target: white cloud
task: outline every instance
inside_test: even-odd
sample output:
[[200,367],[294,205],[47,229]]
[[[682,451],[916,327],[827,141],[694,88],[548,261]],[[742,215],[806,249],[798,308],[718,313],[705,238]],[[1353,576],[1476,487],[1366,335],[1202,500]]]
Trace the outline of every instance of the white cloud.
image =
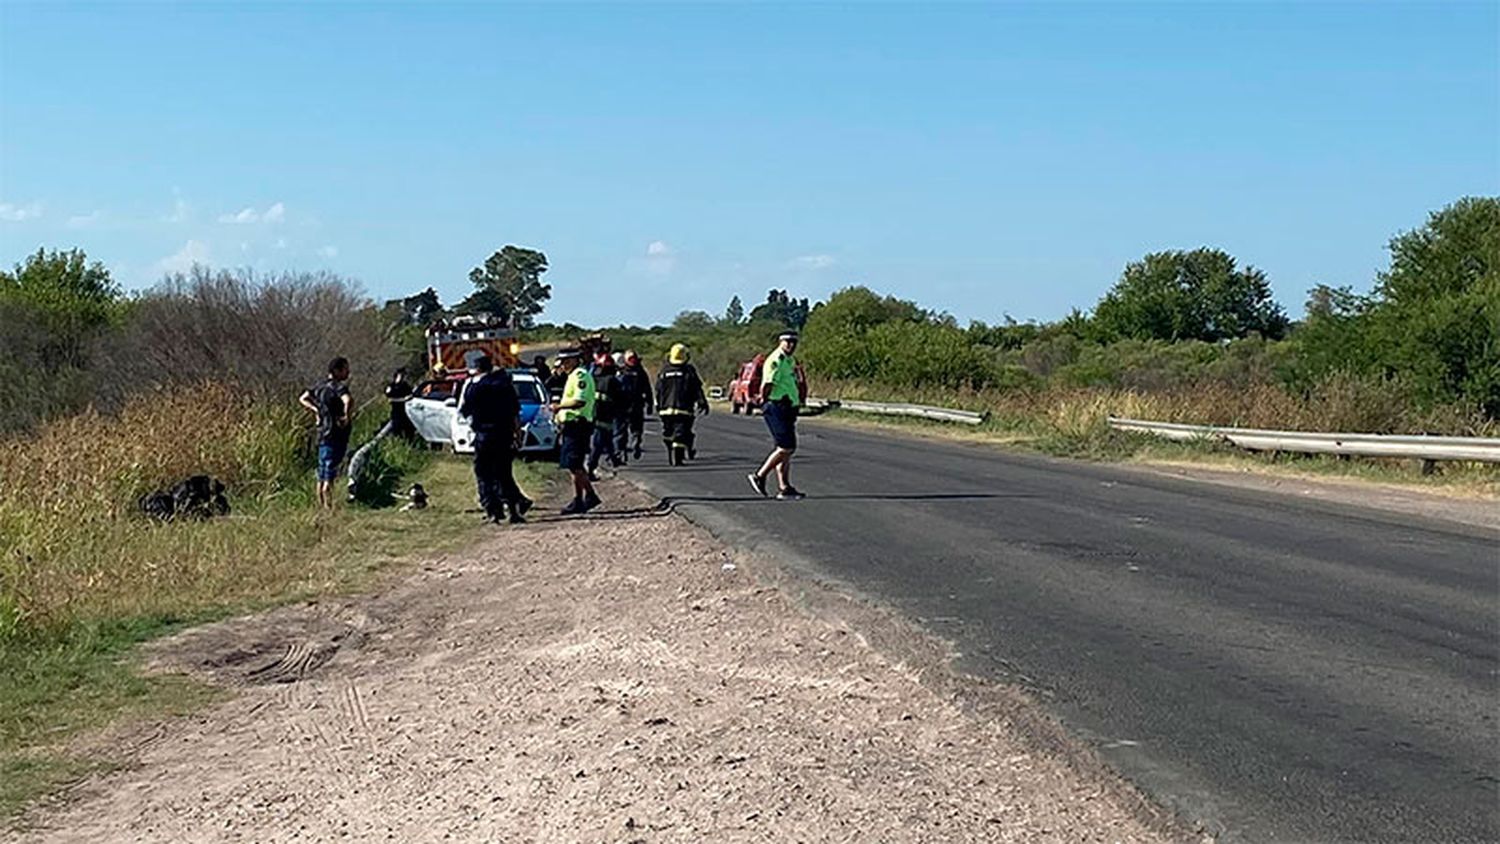
[[220,223],[231,224],[278,223],[283,221],[285,217],[285,208],[283,203],[277,201],[264,212],[258,212],[254,207],[248,206],[236,213],[221,215],[218,219]]
[[259,214],[252,207],[246,207],[237,213],[221,215],[218,219],[220,223],[235,224],[250,224],[259,221]]
[[814,254],[795,257],[790,263],[793,267],[802,269],[815,270],[825,269],[834,266],[837,262],[833,256],[825,254]]
[[209,244],[196,240],[188,240],[182,248],[172,255],[166,257],[157,262],[156,269],[162,273],[171,273],[186,272],[195,264],[207,264],[210,256]]
[[331,259],[337,257],[339,253],[338,247],[331,245],[325,245],[318,250],[318,254],[322,257]]
[[179,189],[174,187],[172,191],[174,198],[174,203],[172,212],[162,219],[166,222],[171,223],[182,223],[188,221],[192,214],[192,208],[182,197]]
[[76,215],[69,218],[65,226],[71,229],[76,229],[87,228],[100,220],[102,216],[102,211],[97,210],[85,215]]
[[677,253],[667,242],[660,240],[655,240],[647,245],[644,258],[630,262],[630,265],[649,276],[664,277],[671,275],[677,264]]
[[34,202],[24,206],[8,203],[0,203],[0,221],[11,222],[22,222],[42,216],[42,208],[40,204]]

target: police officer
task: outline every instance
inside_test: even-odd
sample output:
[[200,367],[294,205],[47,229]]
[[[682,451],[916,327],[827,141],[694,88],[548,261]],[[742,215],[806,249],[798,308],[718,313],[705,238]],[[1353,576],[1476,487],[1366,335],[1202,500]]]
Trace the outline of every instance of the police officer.
[[460,412],[470,420],[475,448],[474,467],[479,499],[487,521],[498,523],[506,519],[513,524],[525,523],[524,514],[534,503],[521,492],[513,476],[513,461],[521,439],[520,405],[510,373],[504,369],[495,369],[490,357],[481,355],[474,360],[470,382],[464,390]]
[[384,389],[384,393],[390,404],[389,433],[409,440],[416,438],[416,432],[407,412],[407,404],[413,394],[413,387],[406,379],[404,369],[396,369],[391,380]]
[[805,380],[800,374],[794,354],[799,338],[796,332],[787,331],[778,337],[778,346],[765,360],[762,372],[762,413],[773,440],[774,448],[759,470],[747,476],[751,487],[762,496],[767,496],[766,479],[774,470],[778,481],[779,491],[776,497],[781,500],[799,500],[805,497],[790,482],[790,463],[797,446],[796,423],[800,408],[805,399]]
[[587,512],[602,503],[591,483],[585,465],[594,431],[596,388],[593,377],[582,364],[582,352],[574,347],[558,353],[558,364],[566,379],[560,399],[550,406],[559,427],[559,465],[572,474],[575,497],[562,511],[563,516]]
[[709,406],[701,380],[695,368],[690,362],[690,352],[686,345],[679,343],[672,346],[669,352],[669,362],[659,373],[656,388],[656,405],[661,422],[670,465],[677,466],[696,456],[694,428],[695,414],[708,414]]

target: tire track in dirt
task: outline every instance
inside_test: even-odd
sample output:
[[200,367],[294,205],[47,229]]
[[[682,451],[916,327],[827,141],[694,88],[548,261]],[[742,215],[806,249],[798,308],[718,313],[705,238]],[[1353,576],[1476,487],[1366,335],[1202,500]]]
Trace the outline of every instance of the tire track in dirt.
[[[143,745],[132,768],[92,779],[67,806],[36,814],[27,841],[280,841],[347,837],[355,840],[658,841],[883,840],[1155,841],[1175,833],[1100,769],[1080,768],[1039,751],[1007,726],[1016,703],[994,719],[977,719],[918,679],[930,666],[892,661],[854,630],[799,611],[784,590],[755,574],[761,563],[729,552],[675,516],[547,523],[500,531],[475,550],[417,569],[377,595],[292,607],[185,632],[153,648],[153,663],[238,687],[242,696],[194,718],[167,722],[164,738]],[[613,484],[610,498],[650,510]]]

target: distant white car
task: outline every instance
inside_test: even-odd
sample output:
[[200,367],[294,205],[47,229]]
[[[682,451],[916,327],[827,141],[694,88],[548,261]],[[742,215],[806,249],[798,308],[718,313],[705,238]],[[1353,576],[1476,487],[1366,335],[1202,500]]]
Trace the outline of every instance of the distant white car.
[[[424,381],[418,385],[407,405],[408,416],[419,435],[428,442],[450,445],[456,453],[474,453],[473,433],[468,419],[459,414],[458,410],[466,379]],[[548,454],[556,449],[557,432],[555,422],[547,402],[545,388],[534,374],[518,371],[511,374],[520,405],[524,438],[520,451],[524,454]]]

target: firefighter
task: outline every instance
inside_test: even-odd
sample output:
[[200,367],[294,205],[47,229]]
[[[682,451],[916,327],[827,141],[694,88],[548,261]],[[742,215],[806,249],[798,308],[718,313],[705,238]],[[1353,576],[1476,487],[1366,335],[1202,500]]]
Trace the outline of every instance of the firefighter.
[[571,473],[575,492],[574,500],[561,510],[563,515],[572,515],[587,512],[602,503],[592,485],[585,467],[586,458],[594,430],[596,387],[592,376],[582,364],[582,352],[574,347],[558,353],[559,368],[567,375],[561,398],[550,406],[559,427],[559,465]]
[[690,352],[686,345],[679,343],[672,346],[669,352],[669,362],[659,373],[656,385],[656,402],[670,465],[677,466],[696,456],[694,428],[695,414],[708,414],[709,406],[701,380],[694,366],[689,362]]
[[645,418],[654,412],[652,381],[635,350],[627,350],[624,354],[624,363],[618,376],[626,400],[627,410],[624,417],[630,442],[619,447],[623,454],[629,447],[633,452],[633,459],[641,459]]
[[487,354],[474,359],[471,378],[464,392],[459,412],[470,420],[475,448],[474,469],[479,498],[486,520],[497,524],[507,520],[513,524],[525,523],[524,515],[533,502],[521,492],[514,478],[513,462],[521,441],[520,405],[511,376],[504,368],[496,369]]

